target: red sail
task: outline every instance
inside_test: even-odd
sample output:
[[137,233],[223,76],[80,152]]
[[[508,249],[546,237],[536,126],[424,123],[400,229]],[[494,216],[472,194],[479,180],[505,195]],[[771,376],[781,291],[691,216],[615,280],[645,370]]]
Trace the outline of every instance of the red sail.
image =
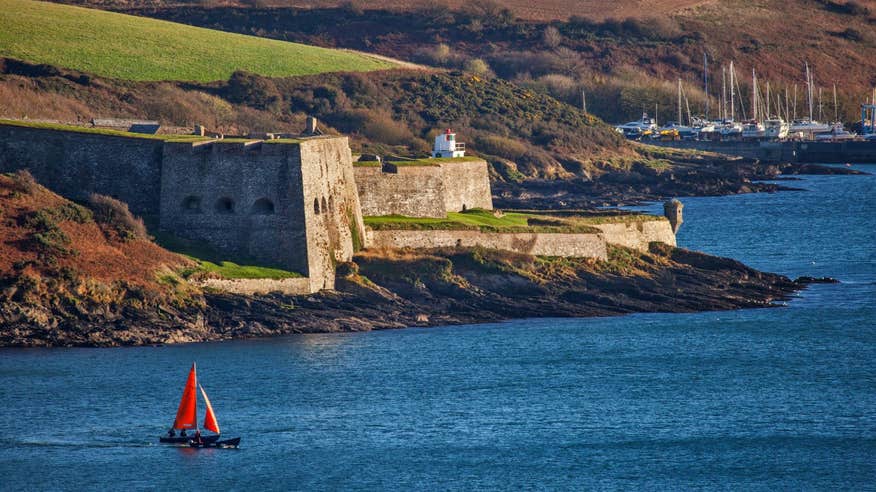
[[189,374],[173,427],[175,429],[193,429],[197,427],[197,405],[196,370],[194,362]]
[[199,385],[202,394],[205,401],[206,411],[203,425],[205,429],[207,429],[217,434],[220,434],[219,426],[212,408],[212,406],[203,387]]

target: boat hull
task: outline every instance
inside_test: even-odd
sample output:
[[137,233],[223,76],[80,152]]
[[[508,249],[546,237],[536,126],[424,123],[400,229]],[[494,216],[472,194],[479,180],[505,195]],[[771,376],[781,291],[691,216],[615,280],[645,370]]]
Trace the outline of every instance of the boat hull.
[[[164,436],[159,438],[160,443],[171,444],[188,444],[193,438],[193,436],[183,436],[185,437],[178,436],[172,437]],[[220,436],[216,435],[214,436],[202,436],[202,441],[212,443],[217,441]]]
[[210,442],[204,441],[200,443],[189,442],[189,446],[195,448],[237,448],[241,440],[241,437],[234,438],[225,440]]

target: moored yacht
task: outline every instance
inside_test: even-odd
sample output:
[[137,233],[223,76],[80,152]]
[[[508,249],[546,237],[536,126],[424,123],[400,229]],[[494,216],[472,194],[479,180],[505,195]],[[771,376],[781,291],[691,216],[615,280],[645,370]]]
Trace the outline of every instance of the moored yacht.
[[752,120],[745,123],[742,128],[742,138],[748,140],[759,139],[763,139],[765,136],[765,126],[756,120]]
[[641,120],[629,122],[615,127],[619,133],[623,133],[628,138],[640,138],[645,132],[654,131],[657,127],[656,119],[650,118],[646,112],[644,112]]
[[785,138],[789,135],[790,125],[780,117],[773,117],[764,121],[764,136],[768,139],[781,139]]

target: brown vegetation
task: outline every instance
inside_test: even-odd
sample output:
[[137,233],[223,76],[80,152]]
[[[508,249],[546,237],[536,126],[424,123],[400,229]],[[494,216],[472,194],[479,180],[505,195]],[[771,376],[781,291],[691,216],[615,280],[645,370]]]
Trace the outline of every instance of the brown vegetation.
[[[184,2],[156,7],[135,8],[112,2],[103,3],[124,11],[215,28],[329,46],[347,47],[449,68],[487,68],[500,76],[549,93],[570,104],[581,105],[580,89],[588,91],[588,109],[608,121],[626,121],[658,103],[661,113],[675,107],[674,84],[679,77],[686,81],[693,112],[701,112],[706,104],[701,82],[703,53],[708,53],[712,70],[710,92],[713,98],[720,89],[720,67],[733,60],[744,81],[755,66],[762,80],[771,80],[774,88],[793,90],[794,83],[802,94],[804,61],[814,68],[816,83],[826,88],[837,82],[840,94],[840,113],[848,122],[856,119],[858,103],[871,93],[876,65],[876,41],[870,35],[876,22],[874,2],[831,0],[768,1],[755,4],[739,0],[717,2],[684,0],[598,2],[586,0],[553,0],[545,2],[483,1],[472,4],[449,2],[450,9],[431,3],[381,1],[361,4],[356,8],[337,8],[333,1],[299,3],[285,0],[266,1],[272,8],[234,7],[235,2],[207,2],[207,7]],[[573,84],[548,82],[543,76],[566,76]],[[802,112],[802,96],[798,98],[798,117]]]

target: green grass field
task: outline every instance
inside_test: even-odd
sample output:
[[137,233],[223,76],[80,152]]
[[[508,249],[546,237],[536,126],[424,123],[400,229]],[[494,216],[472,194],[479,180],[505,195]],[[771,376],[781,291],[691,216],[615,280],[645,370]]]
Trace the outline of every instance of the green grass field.
[[71,6],[26,0],[0,0],[0,56],[47,64],[114,78],[143,81],[173,80],[206,82],[226,79],[236,70],[244,70],[267,76],[280,77],[342,71],[365,71],[393,68],[391,63],[362,54],[217,31],[157,20]]

